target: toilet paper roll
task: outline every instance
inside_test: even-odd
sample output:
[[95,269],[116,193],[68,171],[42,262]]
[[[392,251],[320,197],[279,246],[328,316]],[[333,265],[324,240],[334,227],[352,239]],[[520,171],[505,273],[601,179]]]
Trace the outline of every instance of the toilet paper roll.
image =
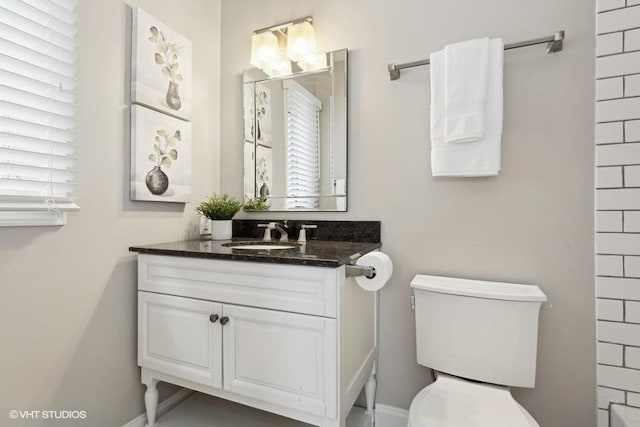
[[387,282],[391,276],[393,271],[393,265],[391,259],[385,254],[379,251],[369,253],[362,256],[356,261],[356,265],[364,267],[373,267],[375,270],[375,277],[371,278],[367,278],[366,276],[359,276],[355,278],[358,285],[363,289],[369,291],[376,291],[382,288]]

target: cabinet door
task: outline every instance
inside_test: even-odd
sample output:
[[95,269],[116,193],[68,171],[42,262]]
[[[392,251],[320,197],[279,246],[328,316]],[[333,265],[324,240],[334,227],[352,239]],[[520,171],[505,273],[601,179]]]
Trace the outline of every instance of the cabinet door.
[[328,417],[336,417],[337,395],[337,368],[336,320],[326,318],[230,305],[225,304],[223,310],[229,321],[223,328],[224,389],[238,394]]
[[186,298],[143,292],[138,292],[138,365],[184,379],[220,388],[222,371],[222,343],[221,326],[219,321],[212,322],[211,315],[222,316],[222,304]]

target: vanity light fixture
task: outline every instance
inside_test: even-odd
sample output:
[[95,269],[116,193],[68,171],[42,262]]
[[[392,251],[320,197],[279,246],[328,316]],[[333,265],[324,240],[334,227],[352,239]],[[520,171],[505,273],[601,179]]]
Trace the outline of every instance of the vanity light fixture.
[[313,71],[327,67],[326,54],[318,54],[312,17],[308,16],[294,20],[254,31],[251,46],[251,65],[261,69],[271,77],[279,77],[291,74],[291,61],[296,62],[302,71]]
[[279,49],[277,36],[271,32],[268,31],[260,33],[254,33],[251,40],[251,57],[250,64],[261,69],[267,68],[271,64],[277,61],[279,57]]
[[291,62],[288,60],[278,60],[280,61],[275,61],[270,64],[262,69],[271,77],[281,77],[286,76],[292,74]]
[[310,55],[303,58],[297,62],[298,66],[305,72],[318,70],[327,67],[327,55],[323,53],[324,54]]
[[287,36],[287,56],[292,60],[298,62],[302,61],[307,57],[317,55],[317,50],[314,27],[310,21],[304,21],[288,27]]

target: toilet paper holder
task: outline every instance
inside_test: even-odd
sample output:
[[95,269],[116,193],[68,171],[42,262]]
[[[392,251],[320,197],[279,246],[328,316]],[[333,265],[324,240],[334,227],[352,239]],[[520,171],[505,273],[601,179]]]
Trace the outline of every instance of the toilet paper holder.
[[349,264],[345,266],[345,271],[346,277],[353,277],[364,276],[372,280],[376,275],[376,268],[369,266],[360,266],[353,264]]

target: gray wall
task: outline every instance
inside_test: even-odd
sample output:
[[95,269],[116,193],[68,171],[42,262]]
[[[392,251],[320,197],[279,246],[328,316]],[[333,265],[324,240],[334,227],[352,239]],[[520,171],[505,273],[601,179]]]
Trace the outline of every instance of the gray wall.
[[[318,219],[381,219],[383,226],[383,248],[396,263],[392,281],[381,291],[381,337],[378,402],[407,408],[413,396],[430,381],[427,370],[415,363],[414,317],[409,307],[410,281],[416,272],[536,284],[550,297],[541,310],[537,384],[534,390],[514,390],[515,396],[544,427],[595,427],[595,367],[593,232],[594,8],[593,0],[493,0],[481,2],[445,0],[406,0],[398,2],[378,0],[273,0],[265,2],[230,0],[222,2],[221,111],[221,190],[242,196],[242,141],[241,70],[248,66],[251,30],[309,14],[313,14],[320,50],[350,49],[349,212],[345,214],[290,214],[289,218]],[[566,51],[549,57],[541,46],[509,52],[505,58],[505,105],[502,171],[498,177],[479,179],[434,179],[429,174],[429,68],[404,71],[401,81],[389,82],[386,63],[421,59],[451,42],[482,36],[500,36],[508,43],[550,34],[559,29],[567,30]]]
[[[129,81],[125,71],[128,64],[127,7],[122,0],[80,0],[78,8],[78,91],[79,197],[80,211],[69,215],[68,224],[62,227],[0,228],[0,382],[0,425],[54,426],[52,421],[8,421],[9,409],[38,410],[86,410],[89,418],[81,423],[62,421],[58,425],[84,425],[94,427],[111,427],[122,425],[143,412],[143,392],[136,363],[136,257],[127,250],[130,245],[176,240],[193,234],[196,216],[193,205],[129,202],[129,183],[128,102],[126,89]],[[192,198],[195,202],[219,188],[219,175],[216,163],[219,157],[219,60],[220,0],[214,0],[140,0],[127,3],[137,4],[193,41],[194,66]],[[163,397],[176,389],[164,388]]]

